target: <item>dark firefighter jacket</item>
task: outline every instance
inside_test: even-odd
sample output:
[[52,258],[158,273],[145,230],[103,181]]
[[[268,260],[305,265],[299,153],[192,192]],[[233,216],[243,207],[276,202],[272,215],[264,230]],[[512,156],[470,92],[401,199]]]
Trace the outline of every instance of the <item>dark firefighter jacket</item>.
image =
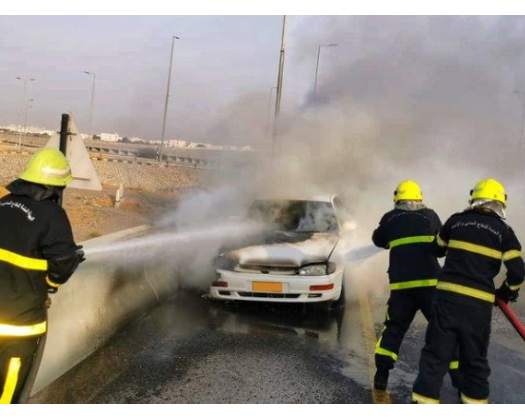
[[[57,286],[69,278],[76,266],[67,261],[73,260],[76,249],[69,221],[64,210],[56,202],[56,189],[17,180],[8,185],[9,194],[0,199],[0,325],[26,325],[44,321],[46,316],[44,304],[47,297],[48,288]],[[65,258],[66,263],[57,263],[57,261]],[[51,282],[48,277],[54,278]]]
[[481,209],[468,209],[463,212],[452,215],[442,228],[435,242],[443,255],[446,251],[446,257],[444,266],[439,277],[438,289],[455,292],[489,302],[494,302],[494,295],[495,291],[494,278],[498,273],[503,262],[507,269],[506,283],[513,290],[517,290],[522,283],[525,273],[523,260],[521,254],[521,246],[512,228],[494,213]]
[[394,290],[436,285],[440,268],[433,247],[436,235],[441,227],[441,222],[438,216],[433,210],[426,208],[416,210],[394,209],[385,214],[382,218],[377,229],[373,233],[372,239],[375,245],[383,248],[390,249],[390,258],[388,272],[390,280],[390,288]]

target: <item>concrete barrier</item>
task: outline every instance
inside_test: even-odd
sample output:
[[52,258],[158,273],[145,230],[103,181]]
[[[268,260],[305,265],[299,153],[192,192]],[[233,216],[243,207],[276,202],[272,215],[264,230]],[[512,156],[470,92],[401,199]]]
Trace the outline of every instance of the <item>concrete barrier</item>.
[[[174,272],[168,266],[150,265],[132,266],[123,268],[126,264],[107,264],[99,262],[94,258],[88,260],[81,265],[70,281],[61,287],[56,295],[52,295],[52,305],[48,312],[49,328],[41,365],[30,395],[34,395],[87,357],[96,350],[124,324],[164,297],[176,291],[177,287]],[[84,243],[90,245],[108,243],[142,235],[148,230],[149,226],[142,226],[96,238]]]

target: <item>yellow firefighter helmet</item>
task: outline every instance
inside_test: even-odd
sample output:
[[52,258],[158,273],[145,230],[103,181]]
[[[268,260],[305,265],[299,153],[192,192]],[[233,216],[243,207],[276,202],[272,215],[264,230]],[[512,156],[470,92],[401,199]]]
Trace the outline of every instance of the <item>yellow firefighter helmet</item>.
[[394,192],[394,202],[405,200],[422,201],[423,197],[420,186],[415,181],[411,180],[405,180],[401,181]]
[[480,199],[493,200],[501,202],[506,207],[507,195],[504,186],[498,181],[492,178],[487,178],[479,181],[470,192],[471,201]]
[[70,166],[63,153],[56,149],[52,148],[44,148],[34,154],[28,163],[25,169],[19,178],[26,181],[47,186],[52,186],[65,187],[71,182],[72,178]]

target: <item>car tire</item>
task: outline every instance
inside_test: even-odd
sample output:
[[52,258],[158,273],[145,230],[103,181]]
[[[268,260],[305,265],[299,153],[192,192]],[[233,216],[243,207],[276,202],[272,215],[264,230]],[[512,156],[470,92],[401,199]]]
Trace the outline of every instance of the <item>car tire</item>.
[[344,279],[341,287],[341,291],[340,295],[338,299],[332,302],[332,307],[333,311],[342,311],[344,308],[346,303],[346,299],[344,283]]
[[331,314],[331,313],[335,314],[339,313],[344,310],[345,304],[345,291],[344,284],[342,284],[341,292],[339,297],[337,300],[329,301],[322,302],[315,304],[315,308],[320,312],[327,314]]

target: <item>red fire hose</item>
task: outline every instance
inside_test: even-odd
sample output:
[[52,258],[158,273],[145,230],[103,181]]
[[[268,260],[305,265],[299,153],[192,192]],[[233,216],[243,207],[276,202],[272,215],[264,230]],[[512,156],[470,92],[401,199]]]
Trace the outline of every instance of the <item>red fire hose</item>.
[[509,321],[524,341],[525,341],[525,326],[511,309],[508,304],[497,298],[496,299],[496,305],[501,309],[505,316]]

